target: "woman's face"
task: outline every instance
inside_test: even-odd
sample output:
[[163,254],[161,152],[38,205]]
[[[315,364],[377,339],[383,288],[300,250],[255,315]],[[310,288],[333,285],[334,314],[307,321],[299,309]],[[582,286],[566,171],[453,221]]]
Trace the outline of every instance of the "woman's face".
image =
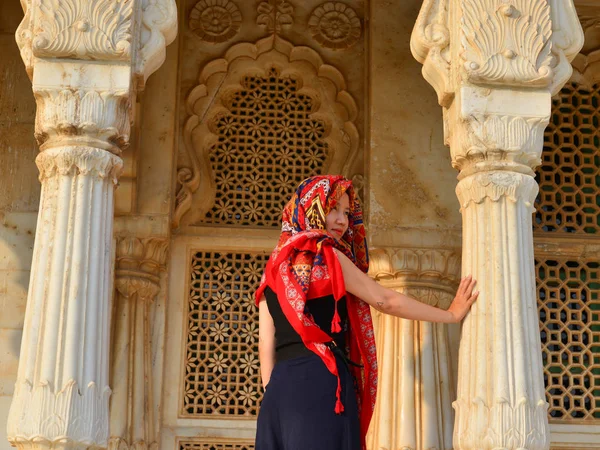
[[338,240],[345,234],[348,228],[350,208],[349,202],[349,198],[347,194],[343,194],[342,196],[326,217],[326,231]]

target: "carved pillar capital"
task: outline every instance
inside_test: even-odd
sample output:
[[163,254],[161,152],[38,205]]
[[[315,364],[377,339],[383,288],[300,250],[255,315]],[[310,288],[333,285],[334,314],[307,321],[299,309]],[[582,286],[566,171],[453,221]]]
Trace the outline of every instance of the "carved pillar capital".
[[165,268],[168,249],[168,240],[161,238],[117,237],[115,282],[117,291],[126,298],[130,298],[135,295],[140,299],[146,301],[152,301],[160,290],[160,274]]
[[369,275],[383,285],[408,295],[424,303],[446,309],[450,306],[460,281],[460,254],[450,250],[431,249],[397,248],[386,247],[382,248],[371,249],[369,254],[370,258],[370,268]]
[[423,75],[437,91],[439,103],[444,109],[446,143],[451,147],[453,166],[462,171],[511,170],[522,171],[533,175],[532,169],[539,165],[544,131],[550,117],[550,97],[559,91],[572,74],[571,62],[583,45],[583,34],[572,0],[425,0],[411,38],[411,47],[414,57],[423,64]]
[[21,0],[25,15],[16,33],[16,39],[28,73],[33,78],[38,62],[46,60],[51,61],[57,60],[97,61],[129,68],[138,85],[142,90],[145,81],[164,61],[166,46],[174,40],[177,32],[177,13],[175,0],[97,0],[93,1],[75,0]]

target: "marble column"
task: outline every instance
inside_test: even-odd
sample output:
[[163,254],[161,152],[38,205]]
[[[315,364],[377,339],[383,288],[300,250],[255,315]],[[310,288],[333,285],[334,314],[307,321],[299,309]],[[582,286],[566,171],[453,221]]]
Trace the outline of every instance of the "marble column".
[[458,380],[453,444],[455,449],[548,449],[550,444],[536,303],[532,229],[533,206],[538,190],[533,171],[541,162],[544,130],[549,121],[552,97],[571,76],[571,62],[583,44],[582,31],[571,0],[425,0],[412,35],[411,46],[415,58],[424,64],[423,75],[435,88],[443,111],[446,144],[450,147],[453,166],[459,171],[457,193],[463,218],[462,272],[478,279],[479,300],[463,323],[459,357]]
[[[452,403],[454,396],[456,355],[452,348],[451,325],[413,321],[375,313],[375,322],[379,369],[378,400],[367,439],[367,445],[370,450],[389,449],[400,449],[405,450],[428,449],[447,450],[452,448],[452,436],[453,416]],[[459,282],[460,270],[460,255],[450,250],[393,248],[378,249],[370,251],[370,275],[381,284],[431,305],[446,309],[450,305]]]
[[93,1],[23,0],[25,15],[16,36],[37,103],[36,136],[40,149],[37,160],[42,188],[18,373],[7,425],[9,442],[19,448],[74,448],[107,447],[109,421],[109,338],[113,272],[113,194],[122,166],[121,153],[127,146],[136,92],[143,87],[146,78],[163,62],[165,47],[176,35],[176,8],[173,0],[97,0]]

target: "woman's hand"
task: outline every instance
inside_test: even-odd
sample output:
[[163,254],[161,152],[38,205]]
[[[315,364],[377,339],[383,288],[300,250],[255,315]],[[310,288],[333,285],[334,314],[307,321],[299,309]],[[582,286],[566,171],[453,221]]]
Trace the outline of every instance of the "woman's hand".
[[458,323],[464,318],[479,295],[478,291],[472,292],[477,282],[469,275],[461,280],[457,293],[453,301],[448,310],[452,315],[454,319],[454,323]]

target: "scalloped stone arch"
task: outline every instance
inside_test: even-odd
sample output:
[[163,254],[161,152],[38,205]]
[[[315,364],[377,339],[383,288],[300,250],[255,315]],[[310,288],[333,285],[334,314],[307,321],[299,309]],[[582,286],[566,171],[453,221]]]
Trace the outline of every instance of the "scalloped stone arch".
[[234,95],[243,89],[242,82],[246,76],[265,76],[272,67],[276,68],[282,77],[290,77],[298,82],[298,94],[305,94],[313,100],[314,110],[309,116],[324,123],[326,131],[323,141],[327,144],[328,156],[324,166],[326,173],[348,175],[359,149],[359,135],[355,122],[358,111],[356,103],[346,89],[345,77],[335,67],[325,64],[319,54],[309,47],[296,46],[277,36],[272,36],[253,43],[239,43],[230,48],[222,58],[207,63],[200,72],[198,84],[190,93],[186,101],[186,111],[188,115],[183,131],[186,161],[180,162],[177,174],[178,188],[176,206],[173,221],[174,226],[193,224],[207,213],[215,201],[216,189],[208,151],[219,140],[210,124],[215,118],[230,112],[228,106]]

